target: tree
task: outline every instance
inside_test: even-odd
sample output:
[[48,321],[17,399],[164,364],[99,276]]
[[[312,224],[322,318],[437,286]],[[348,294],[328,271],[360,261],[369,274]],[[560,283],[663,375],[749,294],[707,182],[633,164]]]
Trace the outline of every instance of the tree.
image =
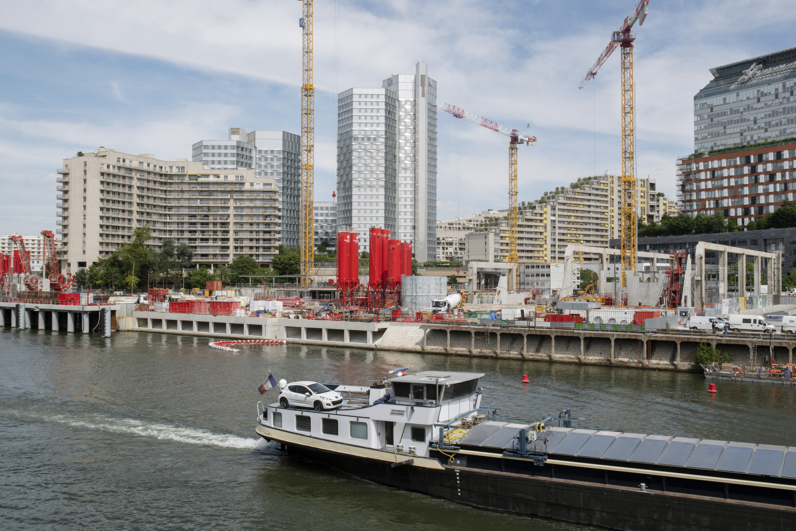
[[584,268],[580,270],[580,289],[584,290],[591,284],[598,281],[598,274],[592,270]]
[[412,259],[412,276],[417,276],[418,274],[418,269],[419,265],[416,259]]
[[454,274],[450,274],[447,279],[447,283],[449,286],[458,284],[458,280],[456,275]]
[[139,277],[131,273],[125,276],[125,286],[129,288],[131,292],[135,292],[139,281]]
[[200,267],[191,270],[186,279],[186,285],[190,288],[194,288],[205,289],[208,281],[218,280],[217,279],[216,275],[212,274],[207,267]]
[[786,199],[783,204],[767,217],[765,217],[767,228],[785,228],[796,227],[796,206],[792,205]]
[[748,223],[746,229],[748,231],[753,231],[758,230],[757,225],[757,223],[753,220]]
[[720,363],[732,361],[732,355],[728,353],[723,353],[711,345],[704,343],[700,343],[698,346],[695,361],[699,365],[706,365],[710,363]]
[[298,248],[288,247],[280,245],[278,248],[278,253],[273,260],[273,268],[277,275],[299,275],[301,271],[300,264],[300,254]]
[[232,270],[229,266],[225,265],[221,265],[215,269],[215,273],[218,278],[222,283],[222,285],[229,283],[233,276]]
[[257,275],[261,274],[261,268],[254,259],[249,256],[242,255],[235,258],[232,262],[229,267],[231,274],[231,282],[236,284],[243,283],[247,283],[248,279],[242,277],[246,275]]
[[320,254],[325,254],[329,251],[325,242],[321,242],[317,247],[317,253]]
[[[80,269],[75,273],[74,277],[76,286],[81,289],[85,289],[89,287],[88,280],[88,273],[86,269]],[[792,270],[796,272],[796,269]]]
[[360,258],[365,259],[369,259],[369,252],[367,251],[362,251],[360,254]]
[[[131,284],[127,279],[127,275],[134,275],[138,278],[148,277],[151,271],[153,262],[153,252],[145,246],[146,241],[151,240],[151,234],[147,226],[136,228],[133,234],[133,241],[120,246],[113,254],[117,256],[124,272],[125,278],[125,285],[129,287]],[[138,285],[136,280],[132,285]]]
[[727,222],[727,231],[730,232],[735,232],[739,231],[739,228],[735,219],[733,218],[734,219],[729,219]]

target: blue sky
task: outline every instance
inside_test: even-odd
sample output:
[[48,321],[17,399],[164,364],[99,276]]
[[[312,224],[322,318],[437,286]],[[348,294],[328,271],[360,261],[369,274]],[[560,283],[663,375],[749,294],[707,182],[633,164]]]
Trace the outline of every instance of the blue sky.
[[[299,130],[299,92],[301,56],[300,3],[277,0],[91,2],[31,0],[4,4],[0,21],[0,200],[0,233],[34,233],[55,228],[56,171],[64,158],[102,146],[132,153],[153,153],[163,159],[189,158],[191,144],[204,138],[226,138],[227,128]],[[623,20],[634,8],[637,0],[455,1],[450,2],[317,0],[315,8],[316,86],[316,200],[328,200],[335,187],[335,93],[351,87],[379,86],[391,74],[414,72],[415,62],[425,60],[439,87],[439,99],[538,137],[537,146],[521,148],[519,196],[524,202],[585,175],[620,172],[619,53],[609,59],[595,79],[581,91],[578,85]],[[693,151],[692,96],[709,81],[711,67],[791,47],[796,12],[791,2],[776,0],[651,1],[647,21],[637,32],[635,59],[638,173],[656,178],[660,190],[674,199],[676,157]],[[440,220],[507,205],[507,140],[503,136],[439,112],[438,216]]]

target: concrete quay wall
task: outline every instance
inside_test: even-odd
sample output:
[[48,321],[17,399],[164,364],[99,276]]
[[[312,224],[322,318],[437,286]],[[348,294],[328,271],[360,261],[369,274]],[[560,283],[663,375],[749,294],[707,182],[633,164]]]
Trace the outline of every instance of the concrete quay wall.
[[679,330],[675,333],[640,333],[585,330],[504,328],[492,327],[429,325],[420,326],[423,331],[422,342],[417,350],[430,353],[591,364],[617,365],[660,369],[693,370],[697,349],[700,343],[706,343],[732,355],[734,363],[741,365],[759,365],[767,363],[772,353],[774,363],[792,363],[796,342],[784,336],[752,335],[718,335],[694,333]]
[[[117,330],[117,319],[121,318],[126,313],[126,309],[118,306],[99,306],[95,305],[73,306],[50,304],[11,302],[0,302],[0,328],[7,327],[22,330],[28,329],[47,330],[57,332],[63,331],[75,333],[105,333],[109,335],[111,331]],[[109,327],[103,331],[99,329],[102,311],[110,311]]]

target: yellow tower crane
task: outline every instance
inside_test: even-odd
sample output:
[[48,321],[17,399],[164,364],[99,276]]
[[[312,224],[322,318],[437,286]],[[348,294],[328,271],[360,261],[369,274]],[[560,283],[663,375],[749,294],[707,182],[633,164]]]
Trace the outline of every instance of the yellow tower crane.
[[519,219],[518,200],[518,163],[517,150],[519,144],[532,145],[536,142],[536,137],[527,137],[520,135],[516,129],[510,129],[488,119],[466,112],[462,109],[448,104],[442,103],[442,109],[457,118],[467,120],[486,128],[510,137],[509,152],[509,185],[508,234],[508,262],[515,265],[515,290],[519,290],[519,264],[518,241],[518,223]]
[[311,275],[314,269],[314,102],[313,67],[313,0],[302,0],[303,8],[303,16],[300,20],[300,26],[303,31],[303,48],[301,100],[301,168],[300,242],[301,258],[301,277],[303,286],[309,287]]
[[580,85],[581,90],[592,79],[617,46],[621,47],[621,112],[622,134],[622,168],[620,201],[621,223],[621,249],[622,287],[627,289],[627,272],[637,275],[637,198],[635,168],[635,114],[633,68],[633,43],[636,35],[630,31],[637,20],[641,26],[647,16],[649,0],[640,0],[634,11],[624,21],[621,29],[612,33],[611,41],[586,76]]

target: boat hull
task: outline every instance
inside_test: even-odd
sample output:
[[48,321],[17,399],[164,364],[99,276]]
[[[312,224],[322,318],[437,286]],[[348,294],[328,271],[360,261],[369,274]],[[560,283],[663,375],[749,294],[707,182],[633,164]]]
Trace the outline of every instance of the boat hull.
[[[363,456],[356,450],[352,453],[330,447],[319,448],[312,442],[302,443],[291,436],[288,442],[270,430],[268,439],[284,443],[288,452],[306,456],[371,482],[428,495],[481,508],[621,530],[667,531],[698,530],[791,530],[796,516],[796,509],[758,503],[658,491],[641,492],[640,488],[598,484],[458,466],[427,466],[422,463],[402,464]],[[260,436],[266,436],[258,429]]]

